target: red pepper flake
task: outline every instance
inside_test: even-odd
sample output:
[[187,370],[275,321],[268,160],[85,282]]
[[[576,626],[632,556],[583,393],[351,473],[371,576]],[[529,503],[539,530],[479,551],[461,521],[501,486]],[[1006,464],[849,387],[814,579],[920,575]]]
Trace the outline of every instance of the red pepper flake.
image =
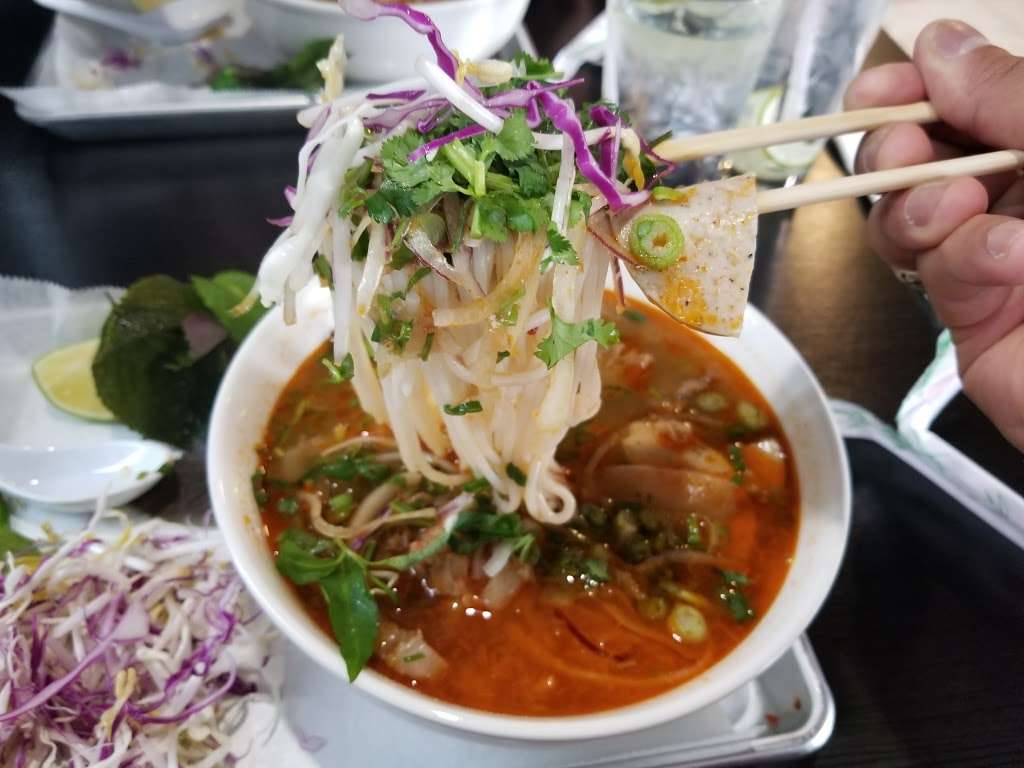
[[795,697],[793,703],[793,708],[798,711],[802,709],[802,703],[800,697]]
[[767,724],[770,728],[777,728],[779,723],[779,718],[775,715],[770,713],[766,713],[764,717]]

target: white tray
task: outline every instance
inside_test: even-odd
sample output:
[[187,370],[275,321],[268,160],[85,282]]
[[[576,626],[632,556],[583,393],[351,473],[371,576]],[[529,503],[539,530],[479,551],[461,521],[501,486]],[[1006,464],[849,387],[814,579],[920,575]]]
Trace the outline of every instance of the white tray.
[[[311,95],[296,91],[205,92],[201,89],[188,89],[189,98],[184,101],[175,100],[181,95],[161,96],[143,103],[133,99],[128,103],[109,103],[100,108],[83,108],[70,105],[59,110],[38,110],[14,98],[16,112],[21,119],[62,137],[74,140],[174,137],[239,133],[249,134],[276,131],[296,126],[295,113],[314,102]],[[62,20],[58,18],[43,44],[24,85],[30,87],[48,87],[57,85],[55,70],[55,35],[60,31]],[[521,50],[536,55],[536,49],[525,28],[521,27],[499,56],[508,57]],[[388,85],[352,83],[346,92],[388,90]]]
[[294,763],[332,768],[339,765],[371,765],[375,768],[478,766],[490,768],[666,768],[729,766],[804,756],[822,747],[832,734],[835,718],[834,701],[806,636],[758,678],[713,705],[661,726],[632,734],[580,742],[535,744],[477,736],[417,720],[373,699],[329,675],[291,646],[285,656],[284,716],[308,752]]

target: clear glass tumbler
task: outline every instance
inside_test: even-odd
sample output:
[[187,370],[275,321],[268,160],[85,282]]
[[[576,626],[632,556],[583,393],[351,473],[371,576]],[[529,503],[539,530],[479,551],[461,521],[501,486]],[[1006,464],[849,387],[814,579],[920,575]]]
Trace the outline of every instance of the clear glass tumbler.
[[[651,140],[667,132],[677,136],[721,130],[736,125],[755,86],[785,7],[785,0],[609,0],[610,36],[604,71],[604,96],[620,103],[626,109],[642,134]],[[717,176],[718,157],[691,165],[681,179],[690,182]]]
[[[739,125],[754,126],[834,112],[840,109],[846,87],[861,67],[866,54],[876,37],[889,0],[787,0],[784,15],[762,65],[755,89],[748,101]],[[825,140],[800,142],[734,153],[726,162],[734,172],[754,172],[762,184],[777,185],[792,183],[802,178],[821,150]]]

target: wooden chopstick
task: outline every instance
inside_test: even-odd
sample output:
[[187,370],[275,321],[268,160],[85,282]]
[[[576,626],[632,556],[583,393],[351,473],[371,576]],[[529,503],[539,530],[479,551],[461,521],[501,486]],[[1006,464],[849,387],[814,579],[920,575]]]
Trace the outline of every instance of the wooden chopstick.
[[876,128],[892,123],[931,123],[939,119],[934,107],[927,101],[893,107],[882,107],[851,111],[753,127],[741,128],[694,136],[666,140],[654,147],[654,151],[666,160],[678,162],[735,151],[824,138]]
[[850,176],[843,178],[797,185],[792,187],[759,191],[756,200],[759,214],[797,208],[801,206],[904,189],[926,183],[970,176],[982,176],[1024,168],[1024,150],[1002,150],[988,153],[907,167]]

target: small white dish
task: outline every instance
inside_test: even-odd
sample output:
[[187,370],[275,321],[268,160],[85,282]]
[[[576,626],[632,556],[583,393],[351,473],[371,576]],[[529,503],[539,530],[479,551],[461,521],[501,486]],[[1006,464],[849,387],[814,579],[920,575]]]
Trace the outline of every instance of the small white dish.
[[[409,28],[401,19],[386,17],[369,22],[361,21],[345,14],[334,0],[249,0],[248,11],[256,30],[284,55],[294,54],[312,40],[344,35],[348,63],[345,76],[355,81],[384,82],[415,76],[414,63],[418,55],[431,56],[431,49],[423,36]],[[430,15],[440,30],[447,45],[465,59],[476,60],[491,57],[512,38],[527,10],[530,0],[440,0],[436,2],[409,4]]]
[[119,10],[87,0],[36,0],[37,4],[53,11],[115,29],[146,41],[168,45],[175,45],[190,42],[224,21],[232,10],[232,4],[227,0],[172,0],[152,11],[143,13]]
[[42,448],[23,446],[0,445],[0,490],[31,504],[66,512],[84,512],[94,510],[98,499],[103,498],[108,506],[115,507],[128,503],[147,491],[166,474],[167,467],[181,456],[181,452],[163,443],[141,439],[92,442],[70,447],[49,446]]
[[[688,683],[655,698],[625,708],[583,716],[539,718],[505,716],[463,708],[419,694],[368,669],[361,673],[354,685],[382,701],[433,722],[489,736],[540,741],[561,741],[609,736],[648,728],[691,713],[721,698],[761,673],[787,650],[806,629],[829,593],[843,556],[850,519],[850,481],[845,449],[821,388],[793,345],[757,310],[749,306],[742,335],[737,338],[708,338],[748,375],[773,406],[793,447],[802,503],[800,530],[791,569],[771,608],[744,641],[718,663]],[[318,287],[307,287],[297,298],[298,323],[286,327],[277,307],[250,334],[236,354],[222,382],[212,413],[208,440],[207,471],[213,509],[236,568],[262,608],[290,640],[338,679],[336,685],[347,685],[345,666],[334,642],[312,620],[274,566],[250,483],[256,464],[255,446],[261,441],[271,408],[298,366],[328,337],[332,327],[329,290]],[[639,299],[639,291],[631,284],[628,291]]]

